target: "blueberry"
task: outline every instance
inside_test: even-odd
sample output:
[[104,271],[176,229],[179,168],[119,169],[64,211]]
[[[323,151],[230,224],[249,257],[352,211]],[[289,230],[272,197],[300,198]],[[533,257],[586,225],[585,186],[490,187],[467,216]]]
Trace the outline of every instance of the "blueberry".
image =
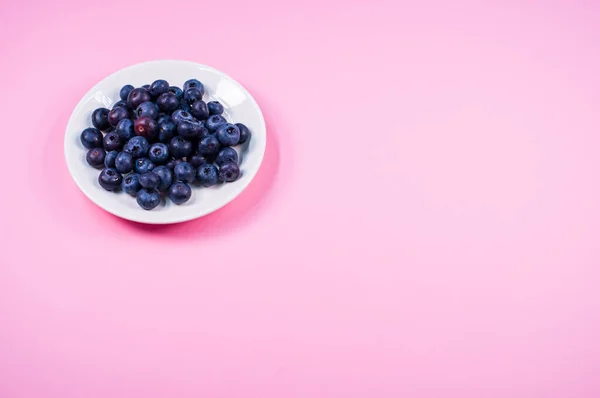
[[134,159],[131,153],[125,152],[120,152],[117,156],[115,162],[115,168],[121,173],[128,173],[132,171],[134,166]]
[[181,100],[179,105],[178,110],[181,110],[186,112],[189,113],[191,112],[191,108],[190,104]]
[[176,166],[178,164],[184,161],[180,159],[178,159],[173,158],[167,162],[166,166],[171,170],[173,170]]
[[142,86],[143,89],[148,90],[149,90],[150,86],[149,84],[146,84]]
[[153,190],[141,189],[136,196],[136,200],[139,206],[146,210],[151,210],[157,207],[160,203],[160,196],[157,190]]
[[216,101],[209,101],[207,105],[210,115],[220,115],[223,113],[224,109],[223,105],[220,102]]
[[192,104],[197,101],[202,100],[203,92],[196,88],[190,88],[186,90],[184,90],[183,100],[189,104],[191,105]]
[[222,125],[227,123],[226,119],[221,115],[214,115],[209,117],[205,123],[205,125],[209,131],[210,132],[214,132]]
[[146,156],[149,150],[150,146],[146,138],[141,136],[136,136],[132,138],[125,144],[124,149],[125,152],[131,153],[134,159],[141,157]]
[[169,151],[167,145],[163,143],[154,143],[150,148],[148,156],[153,163],[158,164],[163,164],[167,162],[169,158]]
[[135,88],[133,86],[128,84],[128,85],[123,86],[120,91],[120,97],[122,101],[127,101],[129,93]]
[[216,137],[212,135],[208,135],[202,139],[199,143],[198,148],[198,153],[205,156],[208,155],[216,155],[219,151],[220,147],[220,143]]
[[219,181],[230,182],[234,181],[238,179],[240,175],[240,171],[239,167],[236,163],[228,162],[221,165],[219,169]]
[[175,94],[171,93],[172,92],[168,92],[160,95],[157,100],[156,103],[158,107],[161,111],[170,113],[177,109],[179,105],[179,101]]
[[163,165],[161,166],[157,166],[151,171],[158,176],[160,180],[158,187],[159,191],[166,191],[171,185],[173,181],[173,173],[169,167]]
[[112,110],[113,109],[118,107],[122,107],[126,109],[129,109],[126,101],[120,100],[113,104]]
[[107,151],[120,150],[123,145],[123,143],[118,133],[116,132],[110,132],[104,136],[103,142],[105,150]]
[[97,168],[101,168],[104,167],[104,162],[106,154],[105,150],[102,148],[93,148],[88,151],[86,155],[86,159],[87,163],[93,167]]
[[176,126],[172,121],[168,120],[159,124],[159,132],[158,137],[159,141],[166,143],[167,143],[175,136],[176,132]]
[[118,123],[115,130],[123,142],[125,142],[132,138],[135,134],[133,129],[134,125],[133,121],[129,119],[121,119]]
[[176,86],[171,86],[168,91],[176,96],[178,100],[181,100],[183,97],[183,90],[180,88]]
[[209,187],[214,185],[219,182],[219,177],[217,168],[212,164],[206,164],[199,167],[197,171],[197,178],[201,185],[205,187]]
[[98,178],[99,183],[101,187],[108,191],[114,191],[119,189],[121,185],[123,178],[121,174],[117,170],[113,168],[105,168],[100,174]]
[[190,112],[196,119],[200,120],[204,120],[209,117],[209,110],[207,105],[204,101],[200,100],[198,100],[191,104],[190,108]]
[[144,117],[148,117],[155,120],[158,118],[159,110],[157,105],[152,102],[144,102],[137,107],[135,111],[135,117],[137,118]]
[[179,135],[187,139],[193,139],[199,137],[201,131],[204,126],[200,122],[192,121],[181,121],[177,126],[177,131]]
[[199,81],[195,79],[190,79],[185,82],[183,88],[184,93],[187,90],[191,88],[195,88],[201,91],[203,96],[204,92],[204,85]]
[[194,155],[189,157],[188,156],[187,160],[192,166],[196,168],[201,166],[209,162],[207,158],[201,155],[197,154]]
[[145,173],[140,175],[139,179],[140,185],[144,188],[151,190],[157,189],[159,185],[160,181],[160,179],[158,175],[157,175],[153,172],[147,172]]
[[194,121],[194,117],[189,113],[183,110],[179,109],[174,112],[171,116],[172,121],[177,125],[181,122],[186,121]]
[[114,168],[115,166],[115,161],[119,152],[115,150],[112,151],[108,152],[107,152],[105,156],[104,165],[107,168]]
[[92,114],[92,123],[94,127],[100,130],[106,130],[111,127],[110,126],[108,119],[109,110],[105,108],[97,108]]
[[142,174],[153,170],[155,166],[153,162],[148,158],[139,158],[135,161],[134,166],[135,173]]
[[238,144],[243,144],[247,142],[251,139],[251,133],[247,126],[241,123],[236,123],[235,125],[237,126],[240,132],[240,136]]
[[80,140],[84,147],[89,149],[97,147],[101,147],[103,144],[103,137],[101,131],[96,128],[89,127],[83,130],[80,136]]
[[214,163],[218,166],[220,167],[222,165],[227,162],[232,162],[237,164],[238,160],[238,155],[235,149],[228,147],[224,147],[218,154],[216,158]]
[[167,122],[171,122],[171,116],[168,114],[160,113],[157,119],[157,123],[160,125],[162,123]]
[[174,169],[175,179],[179,181],[190,183],[194,181],[196,175],[196,171],[192,165],[187,162],[182,162],[177,164]]
[[132,173],[123,178],[122,185],[122,190],[126,193],[130,195],[135,196],[141,188],[141,185],[139,181],[140,175],[136,173]]
[[192,146],[191,142],[179,136],[174,136],[176,137],[172,138],[169,144],[169,151],[171,155],[176,158],[182,158],[187,156],[191,154],[192,150]]
[[125,119],[129,117],[129,112],[126,108],[122,107],[116,107],[111,110],[108,115],[108,122],[109,122],[111,126],[116,126],[120,120]]
[[148,90],[150,95],[154,98],[158,97],[162,94],[168,92],[169,88],[169,83],[165,80],[155,80],[150,86],[149,90]]
[[128,107],[135,110],[138,106],[144,102],[151,101],[151,96],[145,88],[135,88],[128,94],[127,101]]
[[221,125],[216,132],[216,136],[220,143],[224,146],[233,146],[238,144],[240,136],[240,132],[237,126],[233,124],[227,123],[228,124]]
[[[155,139],[158,135],[158,126],[157,122],[153,119],[146,116],[142,116],[135,120],[134,125],[134,132],[139,136],[145,137],[149,140]],[[238,133],[239,136],[239,130]]]
[[170,200],[175,204],[180,205],[186,202],[190,199],[192,192],[191,187],[187,184],[183,182],[179,181],[173,184],[169,189],[168,195]]

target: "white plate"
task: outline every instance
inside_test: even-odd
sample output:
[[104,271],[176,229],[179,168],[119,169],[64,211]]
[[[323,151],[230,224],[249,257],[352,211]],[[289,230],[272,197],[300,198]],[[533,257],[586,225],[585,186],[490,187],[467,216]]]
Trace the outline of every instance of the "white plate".
[[[68,168],[77,185],[89,199],[108,212],[125,219],[142,223],[155,224],[167,224],[191,220],[213,212],[230,202],[246,188],[258,171],[264,155],[266,144],[266,130],[264,118],[258,105],[249,93],[239,83],[216,69],[200,64],[185,61],[165,60],[138,64],[123,69],[105,78],[90,90],[79,102],[73,112],[68,123],[65,136],[65,155]],[[96,108],[103,107],[110,109],[115,102],[119,100],[119,92],[122,86],[130,84],[136,87],[151,83],[158,79],[165,79],[171,84],[182,88],[184,82],[192,77],[200,80],[205,86],[205,101],[218,100],[225,107],[224,116],[232,123],[243,123],[250,129],[252,136],[250,142],[236,149],[240,156],[241,176],[237,181],[208,188],[193,187],[192,199],[182,205],[176,205],[167,200],[154,210],[146,211],[137,205],[135,198],[122,192],[116,193],[105,191],[97,182],[100,171],[89,166],[85,159],[87,151],[80,141],[81,130],[91,126],[91,114]]]

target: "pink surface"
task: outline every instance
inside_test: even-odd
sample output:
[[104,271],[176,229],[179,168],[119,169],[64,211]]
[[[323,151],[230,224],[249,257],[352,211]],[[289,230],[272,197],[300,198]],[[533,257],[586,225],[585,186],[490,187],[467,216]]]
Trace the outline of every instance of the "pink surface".
[[[3,186],[0,202],[0,398],[240,397],[587,398],[600,397],[600,155],[600,3],[591,1],[534,2],[508,1],[434,2],[278,1],[162,3],[108,0],[97,4],[71,1],[64,6],[40,1],[3,2],[0,6],[0,75],[3,145],[0,155]],[[263,168],[244,195],[221,211],[197,221],[165,228],[135,225],[105,214],[80,193],[68,174],[63,158],[63,135],[67,120],[79,98],[102,77],[132,63],[165,58],[193,60],[219,68],[245,84],[264,110],[270,139]]]

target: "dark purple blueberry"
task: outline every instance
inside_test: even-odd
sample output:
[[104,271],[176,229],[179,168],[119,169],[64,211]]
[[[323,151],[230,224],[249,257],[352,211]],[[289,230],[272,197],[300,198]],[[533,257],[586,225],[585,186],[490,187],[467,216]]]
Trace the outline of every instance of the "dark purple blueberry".
[[124,146],[124,151],[132,154],[134,159],[141,157],[146,156],[149,150],[150,146],[147,139],[141,136],[135,136],[128,141]]
[[157,122],[153,119],[147,116],[143,116],[135,120],[134,125],[134,131],[136,135],[146,137],[150,141],[154,140],[158,135],[158,126]]
[[201,155],[197,154],[196,154],[187,158],[187,160],[193,167],[197,168],[209,162],[207,158]]
[[114,150],[113,151],[107,152],[105,156],[104,165],[107,168],[114,168],[115,166],[115,162],[116,158],[119,153],[118,151]]
[[99,183],[101,187],[108,191],[114,191],[119,189],[121,185],[123,178],[121,174],[117,170],[113,168],[105,168],[100,174],[98,178]]
[[136,196],[136,200],[139,206],[146,210],[151,210],[157,207],[160,203],[160,195],[158,191],[154,190],[141,189]]
[[120,107],[116,107],[111,110],[108,115],[108,122],[109,122],[111,126],[117,126],[118,122],[123,119],[125,119],[129,117],[129,112],[126,108]]
[[80,140],[84,147],[89,149],[103,146],[103,137],[101,131],[96,128],[91,127],[83,130],[80,136]]
[[181,121],[177,126],[177,131],[179,135],[187,139],[191,139],[198,138],[203,127],[202,122],[190,121]]
[[198,153],[203,156],[212,155],[216,155],[219,151],[220,147],[220,143],[216,137],[212,135],[208,135],[202,139],[199,143],[198,148]]
[[172,121],[171,118],[172,117],[168,114],[160,113],[157,119],[157,122],[160,124],[169,121],[169,122]]
[[183,182],[179,181],[173,184],[169,189],[168,196],[171,201],[176,204],[180,205],[186,202],[191,198],[192,192],[191,187],[187,184]]
[[170,113],[176,110],[179,105],[179,101],[175,95],[175,94],[168,92],[160,95],[156,101],[156,103],[161,111]]
[[168,161],[166,165],[170,170],[174,170],[174,169],[176,166],[178,164],[184,161],[180,159],[178,159],[172,158],[172,159]]
[[158,164],[163,164],[167,162],[169,158],[169,151],[167,145],[163,143],[154,143],[150,148],[148,156],[153,163]]
[[105,135],[103,140],[103,144],[106,151],[120,150],[123,144],[123,142],[120,137],[118,133],[113,131]]
[[200,120],[204,120],[208,118],[209,116],[209,110],[207,104],[203,101],[199,100],[191,104],[190,108],[190,112],[196,119]]
[[148,90],[149,90],[150,86],[149,84],[146,84],[142,86],[143,89]]
[[160,179],[158,175],[157,175],[153,172],[146,172],[148,173],[141,174],[139,178],[139,181],[142,187],[144,188],[153,190],[158,188],[160,181]]
[[208,118],[205,123],[206,128],[211,132],[211,133],[216,131],[220,126],[227,123],[226,119],[221,115],[213,115]]
[[166,191],[171,185],[173,181],[173,173],[171,169],[166,166],[162,165],[161,166],[157,166],[151,171],[159,177],[160,181],[158,187],[159,191]]
[[137,107],[134,113],[136,118],[144,117],[148,117],[155,120],[158,118],[159,110],[157,105],[152,102],[144,102]]
[[158,97],[162,94],[168,92],[169,88],[169,83],[165,80],[156,80],[150,85],[149,90],[148,89],[150,95],[154,98]]
[[191,88],[195,88],[201,91],[202,95],[204,94],[204,85],[199,81],[195,79],[190,79],[184,83],[183,90],[183,92]]
[[171,120],[160,123],[159,124],[159,130],[158,139],[160,142],[167,143],[175,136],[176,132],[176,126]]
[[216,136],[220,143],[224,146],[233,146],[238,144],[240,136],[240,132],[237,126],[233,124],[227,123],[222,125],[218,128],[216,132]]
[[117,156],[115,162],[115,168],[121,173],[128,173],[132,171],[134,166],[134,159],[131,153],[125,152],[120,152]]
[[243,144],[251,140],[251,133],[247,126],[241,123],[236,123],[235,125],[237,126],[240,132],[240,136],[238,144]]
[[93,148],[88,151],[86,155],[86,160],[89,165],[95,168],[104,168],[104,162],[106,154],[105,150],[102,148],[96,147],[98,148]]
[[232,182],[238,179],[240,175],[240,171],[239,167],[236,163],[230,162],[222,164],[219,168],[219,180],[223,182]]
[[222,104],[220,102],[216,101],[211,101],[207,103],[207,105],[210,115],[220,115],[224,112],[224,108]]
[[135,173],[131,173],[123,178],[121,186],[123,191],[129,195],[136,196],[140,189],[142,188],[139,181],[139,174]]
[[97,108],[92,114],[92,123],[94,127],[100,130],[106,130],[110,128],[110,123],[109,125],[108,118],[109,110],[105,108]]
[[205,164],[198,168],[196,177],[200,184],[205,187],[209,187],[217,184],[219,181],[218,169],[212,164]]
[[183,181],[184,182],[189,183],[193,182],[196,176],[196,170],[192,165],[187,162],[182,162],[177,164],[174,169],[175,179],[179,181]]
[[126,102],[129,94],[134,88],[133,86],[128,84],[128,85],[123,86],[120,91],[120,96],[121,100]]
[[183,100],[190,105],[197,101],[198,101],[202,100],[203,92],[196,88],[190,88],[184,91]]
[[126,142],[130,139],[135,135],[133,130],[134,124],[132,120],[128,119],[121,119],[118,123],[115,129],[115,131],[120,137],[122,141],[122,142]]
[[136,109],[139,105],[152,99],[148,91],[144,88],[134,88],[129,94],[127,99],[127,103],[130,109]]
[[186,102],[182,100],[181,100],[179,105],[178,110],[181,110],[186,112],[189,113],[191,112],[191,105]]
[[176,137],[172,138],[169,144],[169,151],[171,155],[175,158],[182,158],[187,156],[191,154],[192,150],[192,143],[184,138],[179,136],[174,136]]
[[232,162],[237,164],[238,162],[238,155],[234,148],[226,147],[219,152],[214,162],[219,167],[223,164],[227,162]]
[[134,165],[134,169],[136,173],[140,174],[140,175],[153,170],[155,166],[153,162],[148,158],[139,158],[135,160]]
[[126,101],[120,100],[113,104],[112,110],[113,109],[118,107],[122,107],[126,109],[129,109]]
[[181,122],[186,121],[194,121],[194,117],[189,113],[183,110],[179,109],[174,112],[171,116],[172,121],[177,125]]
[[180,88],[176,86],[172,86],[169,88],[169,92],[174,94],[177,98],[179,100],[181,100],[183,97],[183,90]]

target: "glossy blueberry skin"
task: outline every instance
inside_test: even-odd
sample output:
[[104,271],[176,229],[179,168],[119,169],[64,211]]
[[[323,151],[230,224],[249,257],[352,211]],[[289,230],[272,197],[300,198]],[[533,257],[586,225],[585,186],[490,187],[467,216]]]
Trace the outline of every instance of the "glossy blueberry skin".
[[205,123],[206,128],[211,132],[211,133],[216,131],[219,127],[227,123],[226,119],[221,115],[213,115],[208,118]]
[[172,93],[176,96],[178,100],[181,100],[183,97],[183,90],[180,88],[176,86],[170,86],[168,91]]
[[209,187],[215,185],[219,182],[219,173],[217,168],[212,164],[206,164],[199,167],[197,171],[197,179],[201,185],[205,187]]
[[183,181],[184,182],[189,183],[193,182],[196,176],[196,171],[192,165],[187,162],[182,162],[177,164],[174,169],[175,179],[179,181]]
[[176,126],[173,122],[169,120],[162,123],[159,123],[159,130],[158,139],[160,142],[167,143],[176,135]]
[[143,89],[148,90],[149,90],[150,86],[149,84],[146,84],[142,86]]
[[168,192],[168,196],[171,201],[176,204],[180,205],[186,202],[191,198],[192,190],[190,186],[184,182],[178,181],[171,185]]
[[109,125],[108,118],[109,110],[105,108],[97,108],[92,114],[92,123],[94,127],[100,130],[106,130],[110,128],[110,123]]
[[80,136],[80,140],[84,147],[89,149],[103,146],[103,137],[101,131],[96,128],[89,127],[83,130]]
[[135,117],[137,118],[144,117],[148,117],[152,119],[157,119],[159,114],[159,109],[157,105],[152,102],[144,102],[137,107],[135,111]]
[[178,164],[184,161],[180,159],[178,159],[172,158],[172,159],[168,161],[166,165],[170,170],[174,170],[174,169],[176,166]]
[[102,148],[92,148],[87,152],[86,156],[86,160],[89,165],[95,168],[103,168],[104,166],[104,162],[106,154],[105,150]]
[[121,186],[123,191],[129,195],[136,196],[140,189],[142,188],[139,179],[140,175],[136,173],[131,173],[123,178]]
[[172,117],[168,114],[162,113],[158,115],[157,122],[160,126],[160,124],[168,121],[168,122],[172,121],[171,118]]
[[204,120],[208,118],[210,114],[209,113],[209,109],[207,105],[204,101],[200,100],[198,100],[191,104],[190,108],[190,112],[196,119],[200,120]]
[[112,109],[116,108],[117,107],[122,107],[126,109],[129,109],[126,101],[120,100],[113,105]]
[[205,164],[209,163],[208,159],[202,155],[196,154],[195,155],[188,157],[187,160],[193,167],[197,168]]
[[228,123],[219,127],[216,132],[216,136],[220,143],[224,146],[233,146],[238,144],[240,136],[240,132],[237,126],[233,124]]
[[194,121],[194,118],[190,113],[180,109],[177,110],[172,113],[171,117],[172,121],[177,125],[182,122],[185,121]]
[[240,175],[240,171],[239,167],[236,163],[230,162],[222,164],[219,168],[219,180],[225,182],[232,182],[238,179]]
[[238,144],[243,144],[251,140],[251,133],[247,126],[241,123],[236,123],[235,125],[237,126],[240,132],[240,136]]
[[146,137],[150,141],[154,140],[158,135],[158,126],[157,122],[153,119],[146,116],[142,116],[135,120],[134,125],[134,131],[136,135]]
[[148,89],[150,95],[154,98],[158,97],[162,94],[168,92],[170,86],[166,80],[156,80],[150,85],[149,90]]
[[139,181],[142,187],[146,189],[153,190],[158,188],[160,181],[160,179],[158,175],[157,175],[153,172],[148,172],[143,174],[139,176]]
[[123,146],[123,142],[120,137],[118,133],[113,131],[105,135],[103,141],[103,145],[105,150],[108,151],[120,150]]
[[153,170],[155,166],[153,162],[148,158],[139,158],[135,160],[134,165],[134,169],[136,173],[140,174],[140,175],[148,172]]
[[161,143],[154,143],[150,148],[148,156],[153,163],[158,164],[164,164],[169,160],[170,156],[167,144]]
[[132,171],[134,166],[134,158],[130,153],[126,152],[120,152],[117,156],[115,162],[115,168],[121,173],[128,173]]
[[219,167],[225,163],[229,162],[238,163],[238,154],[235,150],[235,149],[229,147],[225,147],[219,152],[214,162]]
[[184,138],[189,139],[193,139],[199,137],[202,130],[203,126],[201,122],[191,121],[181,121],[177,126],[177,130],[178,134]]
[[169,144],[169,151],[171,155],[175,158],[182,158],[187,156],[191,154],[192,150],[192,143],[184,138],[179,136],[174,136],[176,137],[172,138]]
[[115,162],[116,158],[119,153],[116,149],[112,151],[108,152],[105,155],[104,166],[107,168],[114,168],[115,166]]
[[220,147],[220,143],[216,137],[212,135],[208,135],[201,140],[198,145],[198,153],[203,156],[216,155],[219,151]]
[[222,104],[220,102],[216,101],[209,101],[207,105],[210,115],[220,115],[224,112],[224,108]]
[[139,206],[146,210],[151,210],[157,207],[160,203],[160,195],[158,191],[154,190],[141,189],[136,196],[136,200]]
[[144,88],[134,88],[129,94],[127,98],[127,103],[130,109],[136,109],[139,105],[152,99],[148,91]]
[[128,84],[128,85],[123,86],[120,91],[120,96],[121,100],[126,102],[129,94],[134,88],[133,86]]
[[124,151],[132,154],[134,159],[141,157],[146,156],[149,150],[150,146],[149,142],[145,137],[139,136],[135,136],[128,141],[124,146]]
[[190,88],[186,90],[184,90],[183,100],[190,105],[197,101],[198,101],[202,100],[203,92],[200,90],[196,88]]
[[179,101],[175,94],[171,93],[172,92],[168,92],[160,95],[156,101],[158,108],[163,112],[171,113],[177,109],[179,105]]
[[122,107],[116,107],[111,110],[108,115],[108,122],[109,122],[111,126],[116,126],[120,120],[125,119],[129,117],[129,112],[126,108]]
[[165,191],[172,185],[173,181],[173,171],[166,166],[162,165],[161,166],[157,166],[151,171],[158,176],[160,181],[158,187],[159,191]]
[[185,94],[185,91],[191,88],[195,88],[201,91],[202,95],[204,94],[205,90],[204,91],[204,86],[201,82],[196,79],[190,79],[185,82],[183,87],[183,91]]
[[116,126],[115,131],[121,138],[122,142],[126,142],[130,139],[135,135],[133,130],[134,124],[131,119],[121,119]]
[[108,191],[115,191],[119,189],[121,185],[123,178],[121,174],[117,170],[113,168],[105,168],[100,174],[98,178],[99,183],[101,187]]

